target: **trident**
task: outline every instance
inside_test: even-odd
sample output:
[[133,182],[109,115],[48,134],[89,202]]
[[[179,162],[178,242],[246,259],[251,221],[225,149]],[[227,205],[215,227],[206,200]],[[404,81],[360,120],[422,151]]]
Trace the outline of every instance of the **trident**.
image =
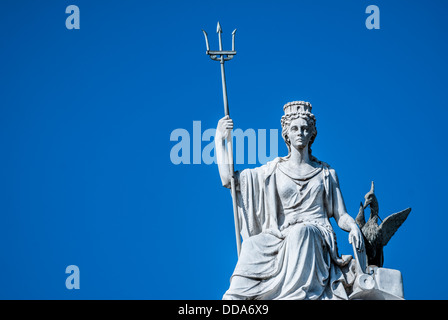
[[[232,51],[224,51],[222,47],[222,31],[219,21],[217,27],[217,31],[219,39],[219,51],[211,51],[209,46],[208,37],[206,31],[202,30],[204,34],[207,48],[206,54],[209,55],[212,60],[216,61],[220,61],[221,68],[222,84],[224,108],[225,115],[229,117],[229,110],[225,75],[224,62],[232,59],[236,55],[235,46],[235,38],[236,28],[232,33]],[[231,191],[233,204],[233,208],[235,228],[236,239],[237,247],[237,253],[239,257],[241,249],[240,231],[237,207],[237,201],[235,183],[234,171],[233,150],[232,138],[230,135],[227,139],[228,158],[231,175]]]

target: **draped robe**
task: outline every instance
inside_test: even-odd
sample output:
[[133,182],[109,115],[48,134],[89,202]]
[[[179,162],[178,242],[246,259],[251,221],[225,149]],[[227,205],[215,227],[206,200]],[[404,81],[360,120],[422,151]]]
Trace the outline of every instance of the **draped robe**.
[[345,207],[340,193],[338,180],[335,171],[322,161],[319,167],[304,176],[300,176],[286,167],[282,157],[276,159],[258,168],[244,170],[236,174],[238,188],[237,193],[238,214],[243,240],[241,252],[231,279],[230,287],[224,295],[222,299],[347,299],[346,289],[353,280],[347,266],[352,258],[348,256],[338,257],[336,237],[329,220],[333,215],[335,210],[340,210]]

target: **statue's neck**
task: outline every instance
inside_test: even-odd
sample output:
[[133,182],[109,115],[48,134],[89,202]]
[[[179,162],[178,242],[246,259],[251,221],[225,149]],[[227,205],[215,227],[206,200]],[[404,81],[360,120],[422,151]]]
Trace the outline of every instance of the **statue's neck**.
[[308,146],[304,147],[306,148],[300,149],[291,148],[291,152],[290,159],[291,163],[295,166],[299,166],[305,164],[311,164],[311,160],[310,158]]

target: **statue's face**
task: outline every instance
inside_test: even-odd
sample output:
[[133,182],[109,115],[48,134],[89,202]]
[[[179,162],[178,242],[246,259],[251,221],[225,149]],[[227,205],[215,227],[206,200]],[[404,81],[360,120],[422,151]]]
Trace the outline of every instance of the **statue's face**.
[[289,127],[288,132],[288,137],[292,148],[299,150],[305,148],[309,143],[313,135],[313,131],[306,120],[302,118],[299,118],[292,121]]

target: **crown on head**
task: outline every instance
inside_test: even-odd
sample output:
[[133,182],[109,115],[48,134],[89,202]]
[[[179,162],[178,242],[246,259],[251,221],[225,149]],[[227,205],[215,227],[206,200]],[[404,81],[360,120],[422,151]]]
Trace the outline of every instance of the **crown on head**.
[[309,102],[301,101],[292,101],[294,102],[289,102],[285,104],[283,108],[285,115],[294,113],[307,112],[311,113],[312,107],[312,106]]

